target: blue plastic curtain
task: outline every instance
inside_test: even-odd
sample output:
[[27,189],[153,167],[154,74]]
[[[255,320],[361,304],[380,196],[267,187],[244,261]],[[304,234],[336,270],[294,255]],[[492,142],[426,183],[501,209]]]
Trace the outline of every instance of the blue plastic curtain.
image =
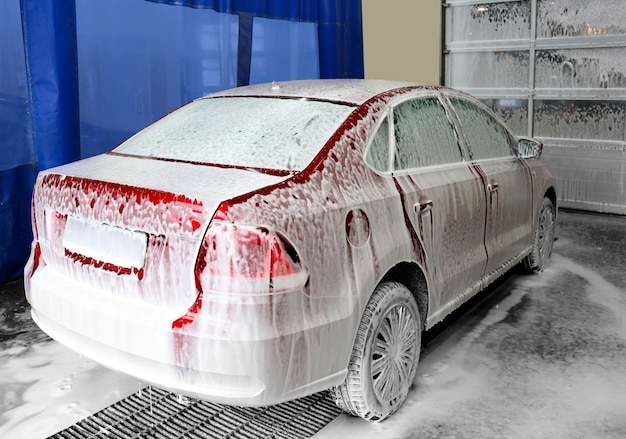
[[254,18],[252,41],[246,51],[245,61],[241,60],[241,21],[248,18],[207,9],[194,9],[137,0],[82,0],[77,2],[78,62],[80,94],[81,150],[83,158],[109,150],[148,124],[188,101],[213,92],[241,85],[241,73],[245,70],[245,83],[254,83],[295,79],[319,78],[319,68],[316,23],[258,18]]
[[361,14],[361,0],[146,0],[1,0],[0,5],[0,283],[19,276],[30,249],[30,199],[34,177],[39,170],[106,151],[146,125],[189,100],[214,91],[245,84],[294,79],[363,77]]
[[59,2],[55,0],[21,0],[24,38],[32,122],[32,128],[35,150],[35,169],[41,170],[80,159],[78,101],[77,53],[76,44],[76,17],[74,3],[70,1]]
[[2,112],[0,116],[1,151],[0,162],[0,282],[12,279],[20,275],[29,251],[29,243],[32,239],[30,223],[30,201],[33,181],[37,170],[78,159],[78,127],[74,13],[73,2],[54,2],[50,0],[7,0],[0,5],[0,44],[2,48],[0,52],[0,87]]
[[[211,9],[221,13],[240,14],[248,14],[257,17],[280,19],[294,21],[299,21],[318,22],[318,3],[323,3],[319,0],[148,0],[154,2],[203,9]],[[343,3],[334,0],[330,1],[324,1],[324,3]],[[352,2],[349,0],[346,3]]]
[[361,0],[204,0],[148,0],[153,2],[197,8],[211,9],[220,12],[247,16],[316,23],[318,27],[318,34],[320,69],[320,78],[363,78],[364,73],[363,60],[362,25],[362,15]]
[[5,0],[0,2],[0,147],[0,172],[20,166],[32,163],[34,159],[34,151],[32,139],[32,123],[31,123],[23,39],[20,15],[20,0]]
[[[28,247],[24,245],[29,239],[29,229],[28,212],[30,204],[27,192],[31,184],[33,173],[28,164],[34,160],[30,113],[22,32],[21,25],[19,0],[5,0],[0,3],[0,219],[0,282],[11,279],[18,275],[24,260],[27,255]],[[16,240],[22,244],[15,249],[11,248]]]

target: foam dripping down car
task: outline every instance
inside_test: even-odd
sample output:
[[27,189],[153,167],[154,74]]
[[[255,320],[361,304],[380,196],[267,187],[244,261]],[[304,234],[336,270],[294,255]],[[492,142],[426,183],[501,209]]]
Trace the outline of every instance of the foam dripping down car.
[[516,139],[493,113],[473,97],[449,88],[375,80],[316,80],[244,87],[217,93],[189,103],[141,131],[110,152],[39,173],[33,196],[34,243],[24,278],[34,321],[53,338],[101,364],[173,392],[221,403],[249,406],[274,404],[327,389],[344,411],[371,420],[383,420],[400,408],[412,386],[420,353],[422,334],[517,263],[540,272],[550,259],[556,221],[556,196],[553,178],[540,157],[542,145],[533,139]]

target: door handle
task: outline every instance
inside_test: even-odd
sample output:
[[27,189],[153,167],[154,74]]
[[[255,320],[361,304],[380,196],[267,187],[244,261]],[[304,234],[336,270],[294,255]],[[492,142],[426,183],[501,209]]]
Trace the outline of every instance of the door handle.
[[433,205],[433,204],[432,200],[428,199],[414,204],[413,209],[415,213],[419,213],[423,214],[428,213],[431,209]]
[[498,191],[499,187],[498,183],[494,182],[493,182],[489,184],[488,183],[487,188],[488,192],[492,193]]

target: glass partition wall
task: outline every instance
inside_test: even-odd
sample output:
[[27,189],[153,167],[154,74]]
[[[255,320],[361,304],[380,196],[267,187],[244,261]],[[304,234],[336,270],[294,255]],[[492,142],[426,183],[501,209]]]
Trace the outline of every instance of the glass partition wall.
[[443,4],[445,23],[444,74],[445,84],[468,92],[478,97],[502,117],[517,135],[530,135],[544,142],[544,156],[557,178],[559,196],[562,206],[611,213],[626,214],[626,20],[626,0],[535,0],[493,1],[449,0]]

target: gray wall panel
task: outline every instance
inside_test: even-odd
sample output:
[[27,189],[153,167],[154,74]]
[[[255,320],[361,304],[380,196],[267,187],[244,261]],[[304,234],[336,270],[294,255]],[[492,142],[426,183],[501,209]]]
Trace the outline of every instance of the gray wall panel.
[[497,1],[450,0],[444,3],[445,19],[445,84],[475,94],[504,119],[516,134],[533,136],[545,141],[544,155],[558,180],[561,205],[602,212],[626,214],[626,21],[626,0],[606,0],[593,2],[586,0],[531,0]]

